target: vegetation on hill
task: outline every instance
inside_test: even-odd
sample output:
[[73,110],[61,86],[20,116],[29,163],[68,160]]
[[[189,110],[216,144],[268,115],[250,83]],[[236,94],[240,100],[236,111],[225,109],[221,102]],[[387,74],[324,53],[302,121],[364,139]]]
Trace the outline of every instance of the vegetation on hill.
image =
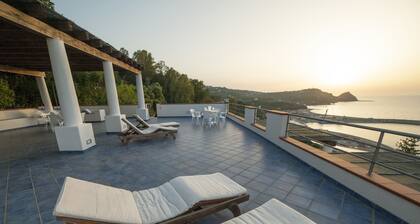
[[262,92],[230,89],[222,87],[208,87],[211,96],[222,98],[229,98],[233,102],[237,102],[249,105],[260,106],[271,109],[291,110],[298,109],[305,109],[307,105],[322,105],[345,101],[357,101],[357,98],[349,92],[344,93],[338,96],[314,88],[295,91],[273,92]]
[[10,88],[7,81],[5,80],[0,80],[0,108],[9,107],[7,106],[13,105],[14,101],[15,95],[14,91],[11,89]]
[[[190,79],[187,74],[182,74],[175,69],[167,66],[164,61],[155,62],[151,53],[145,50],[139,50],[134,52],[132,58],[139,63],[144,65],[144,71],[142,72],[144,88],[145,98],[146,103],[151,105],[152,111],[156,103],[195,103],[212,102],[215,100],[210,97],[207,89],[201,80]],[[29,76],[15,75],[4,73],[0,75],[0,109],[14,108],[33,107],[41,105],[41,101],[35,79]],[[73,72],[73,78],[80,106],[81,105],[106,105],[106,95],[103,71],[96,71],[92,72]],[[137,104],[137,100],[135,75],[125,72],[115,72],[115,75],[120,104],[125,105],[133,105]],[[53,105],[59,105],[57,99],[54,82],[52,74],[47,73],[46,82],[52,99]],[[128,50],[122,49],[122,52],[128,54]]]

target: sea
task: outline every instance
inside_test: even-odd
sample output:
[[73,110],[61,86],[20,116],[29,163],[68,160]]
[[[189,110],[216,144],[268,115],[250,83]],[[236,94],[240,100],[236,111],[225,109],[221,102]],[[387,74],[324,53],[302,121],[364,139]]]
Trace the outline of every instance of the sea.
[[[372,118],[395,119],[420,120],[420,95],[414,96],[384,96],[360,97],[359,101],[353,102],[341,102],[329,105],[308,106],[312,112],[320,114],[336,115],[354,117]],[[366,138],[373,141],[377,141],[379,137],[379,133],[377,132],[340,125],[331,124],[307,123],[309,127],[343,133]],[[420,126],[418,125],[395,124],[379,123],[363,123],[362,125],[387,129],[416,134],[420,135]],[[403,138],[402,136],[397,136],[389,134],[385,134],[383,143],[391,147],[395,147],[396,142]]]

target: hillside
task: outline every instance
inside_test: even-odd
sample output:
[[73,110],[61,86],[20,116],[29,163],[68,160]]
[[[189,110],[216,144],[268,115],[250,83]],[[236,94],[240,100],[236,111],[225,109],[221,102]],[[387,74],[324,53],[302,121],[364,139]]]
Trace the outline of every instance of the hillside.
[[357,98],[349,92],[346,92],[335,97],[333,94],[314,88],[295,91],[271,92],[262,92],[230,89],[223,87],[214,87],[208,86],[208,88],[210,95],[219,98],[229,98],[234,101],[242,103],[270,108],[274,108],[286,110],[297,109],[304,109],[308,105],[321,105],[330,104],[338,102],[342,102],[357,101]]

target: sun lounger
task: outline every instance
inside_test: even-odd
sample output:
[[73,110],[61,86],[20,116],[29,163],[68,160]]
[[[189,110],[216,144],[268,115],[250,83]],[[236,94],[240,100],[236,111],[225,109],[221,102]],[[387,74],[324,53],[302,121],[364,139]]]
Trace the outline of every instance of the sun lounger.
[[132,140],[138,140],[147,139],[166,136],[171,136],[175,139],[176,138],[176,134],[178,129],[174,127],[170,127],[152,126],[149,127],[144,129],[140,129],[133,124],[125,118],[124,117],[120,119],[128,125],[128,129],[122,133],[121,132],[120,138],[122,143],[126,144],[128,143]]
[[235,216],[241,215],[238,204],[247,201],[249,198],[246,189],[221,173],[207,175],[187,176],[177,177],[157,187],[145,190],[131,192],[131,191],[67,177],[63,185],[53,213],[56,218],[67,223],[87,223],[91,224],[102,223],[115,223],[144,224],[161,223],[174,224],[189,223],[208,215],[226,209],[231,210]]
[[284,204],[276,199],[272,199],[257,208],[250,211],[228,221],[222,224],[296,224],[316,224],[314,222],[300,213]]
[[[133,117],[138,121],[140,126],[147,128],[154,126],[165,127],[178,127],[181,125],[177,122],[167,122],[154,124],[150,124],[148,123],[138,115],[137,114],[133,114]],[[139,127],[138,125],[137,127]]]

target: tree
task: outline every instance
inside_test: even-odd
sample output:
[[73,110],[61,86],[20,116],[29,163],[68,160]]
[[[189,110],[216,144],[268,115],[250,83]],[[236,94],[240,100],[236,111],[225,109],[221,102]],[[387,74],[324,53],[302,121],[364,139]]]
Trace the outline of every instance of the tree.
[[133,60],[142,65],[143,65],[142,75],[144,81],[146,85],[150,84],[153,77],[156,73],[155,61],[151,53],[145,50],[138,50],[133,53]]
[[[181,74],[173,68],[169,68],[163,60],[156,63],[151,53],[145,50],[139,50],[133,53],[133,59],[145,66],[142,71],[146,103],[152,106],[152,111],[157,103],[205,103],[214,102],[213,98],[209,96],[208,89],[201,80],[192,80],[185,74]],[[5,73],[0,78],[0,108],[6,108],[39,107],[42,103],[35,79],[29,76],[18,76]],[[102,71],[96,72],[74,72],[73,78],[77,96],[80,105],[106,105],[107,103],[104,79],[104,75]],[[136,81],[136,76],[130,72],[126,71],[115,71],[115,77],[119,99],[121,104],[137,104]],[[53,105],[59,105],[54,79],[52,73],[47,73],[45,79]],[[128,50],[121,48],[122,53],[128,55]]]
[[128,50],[124,48],[120,48],[120,52],[124,55],[128,57],[129,55],[129,54]]
[[136,86],[131,84],[122,83],[117,86],[117,90],[119,98],[119,103],[122,105],[136,105],[137,103],[137,97],[136,90]]
[[192,79],[191,82],[192,86],[193,84],[194,92],[194,102],[197,103],[207,102],[211,101],[210,96],[209,98],[209,93],[206,87],[202,81],[196,79]]
[[396,144],[397,148],[398,148],[404,152],[416,155],[419,154],[420,154],[420,149],[416,148],[420,145],[416,144],[420,141],[420,139],[412,137],[410,137],[408,138],[402,139],[398,142]]
[[51,0],[38,0],[38,1],[48,8],[54,10],[54,4],[55,3],[51,2]]
[[107,101],[106,100],[106,94],[105,87],[104,76],[103,72],[77,72],[73,74],[73,78],[79,103],[81,105],[106,105]]
[[14,100],[15,98],[15,94],[13,90],[9,88],[8,82],[0,79],[0,108],[5,109],[5,108],[9,108],[13,106],[15,102]]
[[182,74],[182,75],[174,69],[170,68],[164,76],[163,91],[165,98],[168,103],[192,103],[194,100],[194,90],[193,86],[187,76],[188,75]]
[[19,108],[36,107],[42,104],[38,88],[34,77],[11,74],[6,73],[4,76],[2,75],[1,79],[6,81],[8,83],[8,87],[14,92],[14,102],[13,107]]
[[162,88],[159,83],[156,82],[144,87],[145,96],[145,100],[148,105],[151,105],[150,110],[151,108],[150,113],[151,115],[155,115],[156,113],[156,104],[165,102],[165,98],[164,97]]

